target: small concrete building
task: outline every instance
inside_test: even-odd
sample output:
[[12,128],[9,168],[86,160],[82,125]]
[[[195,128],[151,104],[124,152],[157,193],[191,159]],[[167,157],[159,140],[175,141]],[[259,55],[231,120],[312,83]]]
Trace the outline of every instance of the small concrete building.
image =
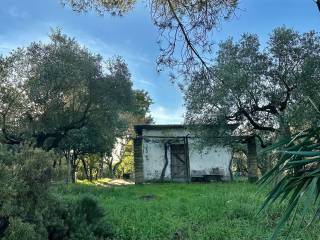
[[136,137],[134,141],[135,180],[136,184],[151,181],[161,181],[188,182],[196,180],[207,180],[214,179],[229,180],[231,176],[230,167],[232,155],[232,151],[230,147],[219,144],[201,149],[199,146],[199,138],[183,125],[135,125]]

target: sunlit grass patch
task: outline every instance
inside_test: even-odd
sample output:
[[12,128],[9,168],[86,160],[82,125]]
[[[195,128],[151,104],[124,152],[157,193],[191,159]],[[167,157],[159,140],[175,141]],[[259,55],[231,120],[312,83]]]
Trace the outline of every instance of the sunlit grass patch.
[[113,180],[110,178],[101,178],[96,180],[90,181],[86,179],[82,180],[77,180],[78,185],[79,184],[88,185],[92,185],[107,184],[111,182]]

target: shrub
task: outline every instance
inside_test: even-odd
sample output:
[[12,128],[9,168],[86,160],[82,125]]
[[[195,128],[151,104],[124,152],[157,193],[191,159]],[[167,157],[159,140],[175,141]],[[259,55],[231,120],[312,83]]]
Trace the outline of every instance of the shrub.
[[78,199],[72,199],[67,201],[61,202],[52,209],[55,213],[50,219],[52,220],[48,223],[47,230],[48,228],[49,239],[53,240],[64,239],[86,239],[90,240],[99,239],[110,239],[112,236],[111,225],[105,220],[105,216],[102,208],[98,204],[98,203],[93,197],[89,195],[85,195]]
[[53,173],[52,160],[56,157],[55,153],[27,147],[21,147],[11,148],[1,145],[0,147],[0,238],[13,240],[18,239],[47,239],[52,240],[93,239],[108,239],[111,235],[111,229],[110,225],[106,223],[103,211],[98,205],[96,200],[90,196],[86,196],[79,199],[64,199],[56,196],[51,186]]
[[9,222],[11,223],[5,233],[4,239],[9,240],[21,240],[23,235],[23,239],[34,240],[38,240],[42,239],[40,235],[35,231],[35,225],[33,225],[29,223],[21,222],[23,221],[19,218],[10,218]]
[[[0,167],[1,171],[0,176],[0,216],[5,224],[1,230],[0,235],[4,235],[6,238],[13,239],[17,236],[28,236],[32,239],[37,239],[37,236],[46,236],[46,230],[43,224],[43,220],[47,210],[47,205],[50,200],[49,191],[48,191],[50,183],[52,170],[50,166],[50,161],[55,154],[51,152],[45,152],[38,149],[31,149],[27,147],[23,147],[9,148],[0,144]],[[25,233],[29,230],[29,234]]]

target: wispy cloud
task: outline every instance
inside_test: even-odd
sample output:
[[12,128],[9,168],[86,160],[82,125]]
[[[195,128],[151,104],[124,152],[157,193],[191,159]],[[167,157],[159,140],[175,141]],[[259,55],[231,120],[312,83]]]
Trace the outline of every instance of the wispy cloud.
[[147,64],[151,63],[150,59],[142,54],[134,51],[125,46],[121,45],[114,44],[108,43],[106,41],[99,38],[92,37],[90,37],[83,33],[75,34],[76,35],[80,35],[78,39],[83,45],[107,58],[117,55],[119,55],[123,57],[128,61],[135,65],[143,64]]
[[134,81],[140,85],[145,86],[154,87],[156,86],[151,80],[143,79],[145,78],[134,77]]
[[8,8],[7,12],[11,17],[16,18],[24,19],[30,17],[30,14],[28,12],[18,8],[15,6],[11,6],[13,7]]
[[182,108],[173,109],[169,109],[162,106],[157,106],[153,108],[151,108],[151,115],[154,119],[157,125],[158,124],[182,124],[184,121],[184,116],[185,110],[181,107]]

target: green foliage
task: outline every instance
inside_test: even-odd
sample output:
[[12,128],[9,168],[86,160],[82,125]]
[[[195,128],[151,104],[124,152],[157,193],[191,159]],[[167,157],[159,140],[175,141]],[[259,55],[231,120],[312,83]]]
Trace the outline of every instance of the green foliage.
[[120,16],[132,9],[135,4],[136,4],[136,0],[116,0],[118,1],[110,0],[78,0],[62,0],[60,1],[64,4],[68,4],[74,10],[78,12],[85,12],[90,10],[94,10],[98,12],[99,14],[103,14],[104,12],[108,12],[112,15],[120,15]]
[[212,73],[209,77],[205,71],[200,71],[194,74],[185,94],[187,113],[186,118],[189,123],[200,124],[219,124],[223,130],[229,124],[238,124],[237,133],[246,135],[251,134],[258,134],[265,138],[268,142],[278,136],[288,137],[292,132],[297,132],[318,121],[313,107],[308,98],[318,99],[319,86],[319,64],[315,64],[320,60],[320,35],[313,31],[301,34],[291,29],[281,27],[274,29],[266,46],[263,50],[257,35],[251,34],[244,34],[238,42],[230,39],[220,43],[216,58],[211,69]]
[[104,219],[105,215],[103,209],[99,206],[97,201],[92,196],[88,195],[84,195],[76,199],[72,198],[66,201],[63,201],[53,207],[51,211],[52,216],[48,219],[47,227],[50,239],[71,239],[69,240],[84,239],[82,240],[88,239],[92,240],[99,239],[108,239],[112,236],[112,232],[111,225]]
[[[252,184],[233,182],[234,183],[190,184],[150,184],[139,186],[126,186],[111,188],[83,185],[73,185],[59,190],[61,196],[79,197],[89,193],[95,195],[101,205],[108,213],[109,220],[113,222],[114,239],[137,239],[141,240],[154,239],[211,239],[230,240],[236,239],[245,240],[249,239],[256,240],[264,240],[271,236],[285,204],[278,204],[257,216],[257,210],[264,199],[264,195],[268,189],[264,189],[258,192],[257,186]],[[290,231],[294,237],[287,239],[300,239],[311,240],[318,239],[320,232],[319,224],[312,226],[306,231],[302,231],[301,226],[298,221]],[[285,232],[280,235],[280,239],[286,239],[289,228],[284,228]],[[298,213],[299,219],[301,219],[300,213]]]
[[114,141],[116,136],[120,135],[126,128],[126,121],[120,117],[122,113],[135,110],[135,102],[128,67],[121,58],[110,59],[106,68],[100,55],[93,54],[81,46],[73,39],[63,35],[59,30],[50,34],[50,43],[32,43],[28,48],[14,50],[8,57],[3,59],[4,72],[1,78],[1,95],[0,114],[4,120],[1,124],[2,131],[0,137],[3,143],[14,144],[24,142],[34,142],[37,147],[48,149],[58,148],[86,152],[103,152],[110,151],[110,146]]
[[80,163],[77,169],[77,178],[80,179],[86,179],[91,181],[100,177],[101,172],[101,163],[103,160],[102,156],[101,156],[97,154],[87,154],[81,157],[81,165]]
[[111,233],[111,229],[110,225],[106,223],[103,212],[94,199],[88,196],[75,200],[70,201],[56,196],[52,191],[51,183],[55,175],[55,171],[52,167],[53,158],[57,158],[56,154],[38,149],[33,149],[26,146],[20,147],[10,148],[6,146],[0,145],[0,207],[0,238],[9,239],[21,239],[22,235],[25,239],[80,239],[80,235],[84,239],[106,239]]
[[51,198],[48,189],[53,175],[52,162],[52,158],[56,157],[54,153],[50,152],[45,152],[38,149],[33,150],[27,147],[13,149],[0,145],[0,166],[1,170],[0,177],[0,217],[7,218],[9,222],[9,226],[4,233],[5,237],[9,239],[19,239],[19,236],[28,236],[28,239],[42,239],[46,234],[44,219],[47,213]]
[[8,228],[9,229],[7,229],[3,239],[6,240],[19,240],[23,237],[25,239],[36,240],[40,240],[42,239],[40,235],[37,232],[36,234],[35,227],[37,226],[28,223],[22,222],[20,218],[9,218],[10,224]]
[[285,201],[286,205],[281,217],[273,236],[275,239],[283,225],[291,219],[295,222],[297,211],[300,212],[304,219],[304,224],[309,225],[318,219],[320,201],[319,197],[320,191],[320,171],[319,167],[320,153],[319,148],[320,150],[319,138],[320,128],[314,128],[300,132],[291,138],[274,145],[273,147],[281,154],[281,156],[274,168],[261,178],[261,183],[275,183],[274,188],[269,192],[265,201],[262,207],[262,209],[274,204],[277,200],[281,202]]
[[134,94],[135,98],[136,112],[134,113],[136,120],[135,119],[135,124],[149,124],[153,123],[153,120],[151,115],[150,114],[150,106],[154,103],[149,95],[149,93],[144,90],[135,90]]
[[117,166],[116,172],[116,176],[119,177],[123,177],[125,173],[126,174],[133,174],[134,170],[134,165],[133,146],[133,140],[131,140],[126,144],[124,153],[121,160],[120,159],[121,163]]
[[27,47],[12,51],[8,56],[0,59],[1,72],[0,77],[0,111],[1,123],[0,142],[4,144],[15,145],[27,143],[46,150],[53,149],[64,155],[68,163],[71,180],[74,181],[75,172],[80,160],[86,161],[85,157],[98,154],[110,156],[116,140],[128,134],[128,129],[132,129],[132,125],[137,122],[153,121],[149,114],[149,107],[152,102],[147,92],[132,89],[131,75],[126,64],[122,58],[116,57],[109,59],[106,64],[100,55],[93,54],[87,49],[78,44],[75,39],[68,37],[57,30],[52,32],[48,43],[34,42]]

